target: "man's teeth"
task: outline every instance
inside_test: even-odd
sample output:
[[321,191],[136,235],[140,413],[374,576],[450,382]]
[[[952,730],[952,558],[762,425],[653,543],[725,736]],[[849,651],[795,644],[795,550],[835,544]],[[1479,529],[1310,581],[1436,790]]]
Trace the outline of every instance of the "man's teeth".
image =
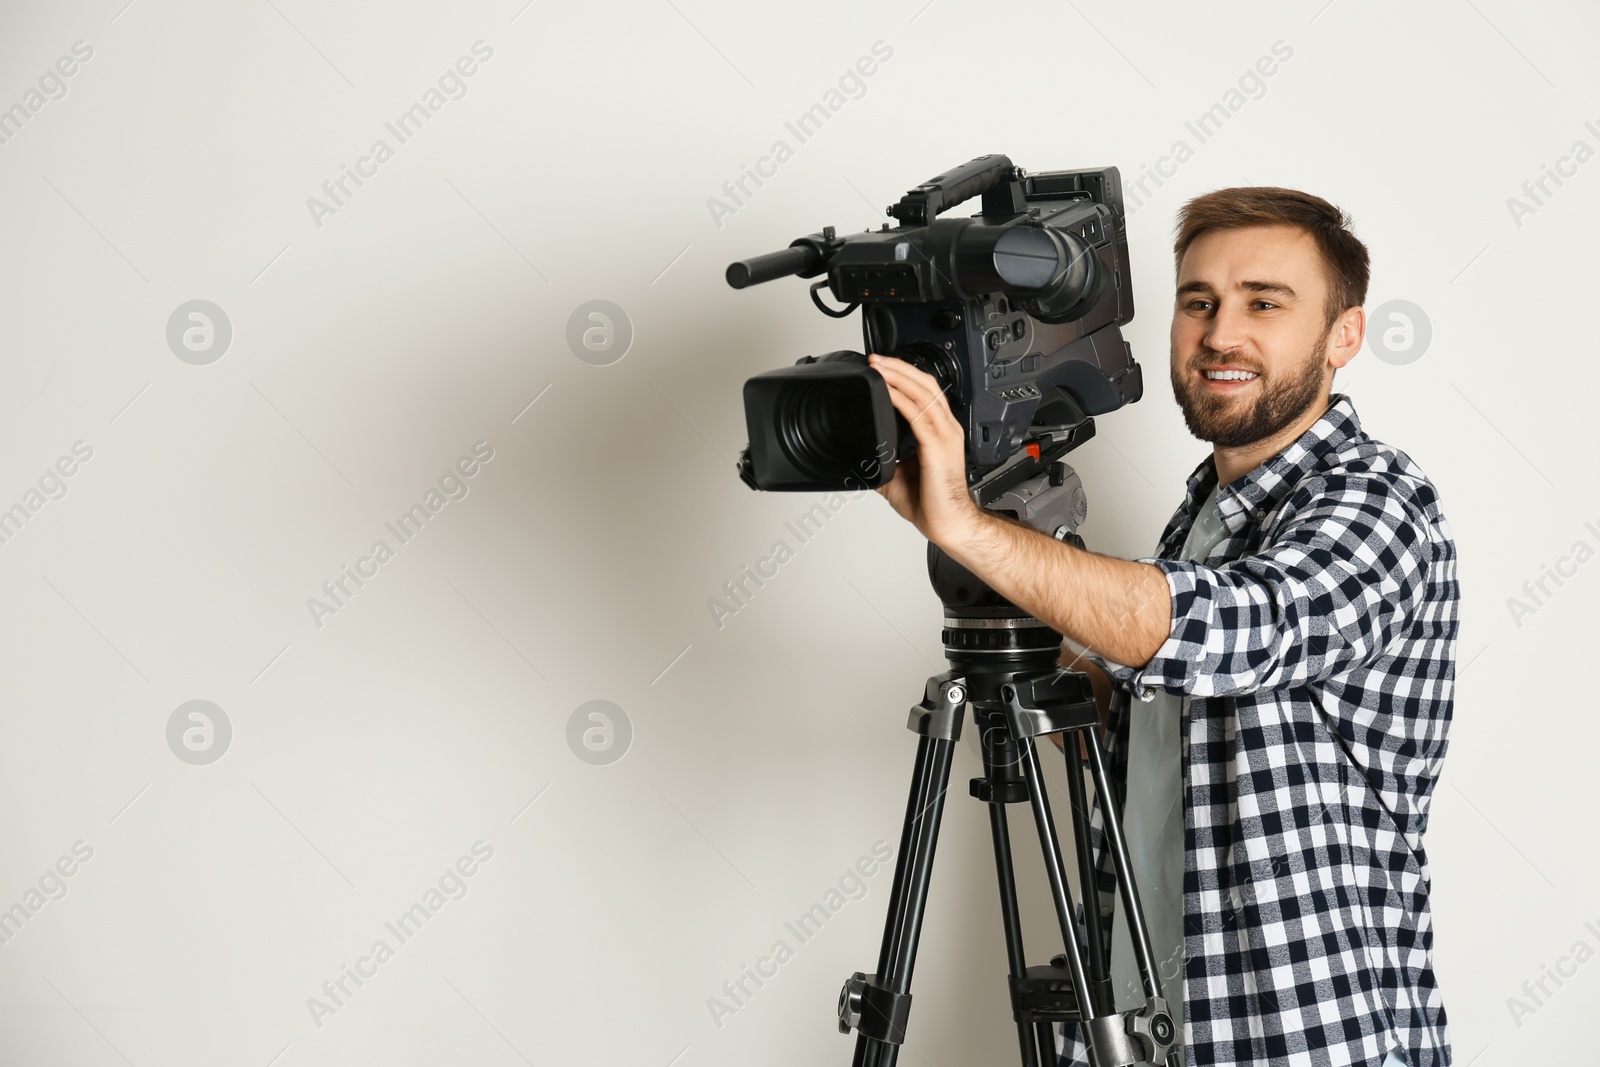
[[1209,380],[1226,381],[1244,381],[1251,380],[1257,377],[1257,373],[1241,370],[1205,370],[1205,375]]

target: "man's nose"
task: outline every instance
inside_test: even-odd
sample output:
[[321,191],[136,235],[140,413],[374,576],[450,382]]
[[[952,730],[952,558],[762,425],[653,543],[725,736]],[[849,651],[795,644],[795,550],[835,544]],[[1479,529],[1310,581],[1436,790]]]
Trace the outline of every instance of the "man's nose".
[[1206,336],[1207,346],[1215,351],[1225,353],[1241,349],[1248,338],[1248,323],[1242,307],[1231,304],[1223,304],[1218,307],[1209,325]]

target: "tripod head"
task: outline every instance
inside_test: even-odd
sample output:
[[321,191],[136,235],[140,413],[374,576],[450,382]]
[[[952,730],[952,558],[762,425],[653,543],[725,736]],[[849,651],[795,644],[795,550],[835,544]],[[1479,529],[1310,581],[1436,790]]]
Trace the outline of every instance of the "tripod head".
[[[1095,424],[1067,390],[1057,389],[1040,404],[1032,430],[1033,438],[1019,451],[971,485],[970,492],[981,507],[1023,523],[1047,535],[1082,548],[1084,544],[1076,530],[1087,517],[1087,499],[1078,473],[1061,458],[1094,435]],[[928,546],[929,578],[949,617],[1024,617],[1021,612],[933,543]],[[1054,635],[1055,646],[1060,646],[1061,634]]]

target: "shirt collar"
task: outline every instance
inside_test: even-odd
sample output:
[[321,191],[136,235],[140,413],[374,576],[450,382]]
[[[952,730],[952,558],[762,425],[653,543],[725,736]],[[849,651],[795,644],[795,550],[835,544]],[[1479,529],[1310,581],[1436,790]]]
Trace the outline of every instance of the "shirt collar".
[[[1237,534],[1249,521],[1260,521],[1284,499],[1318,464],[1325,455],[1342,447],[1348,440],[1362,431],[1352,400],[1346,394],[1334,394],[1326,411],[1308,430],[1286,448],[1220,490],[1217,505],[1228,534]],[[1217,478],[1213,457],[1208,455],[1188,478],[1183,509],[1187,520],[1185,526],[1192,524],[1199,508],[1216,484]]]

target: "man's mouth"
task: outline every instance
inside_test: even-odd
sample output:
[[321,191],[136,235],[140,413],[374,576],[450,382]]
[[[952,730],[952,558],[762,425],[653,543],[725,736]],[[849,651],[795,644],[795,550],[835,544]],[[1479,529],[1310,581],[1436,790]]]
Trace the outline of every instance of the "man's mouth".
[[1215,388],[1231,391],[1242,387],[1258,377],[1259,373],[1241,368],[1223,367],[1200,368],[1201,377]]

